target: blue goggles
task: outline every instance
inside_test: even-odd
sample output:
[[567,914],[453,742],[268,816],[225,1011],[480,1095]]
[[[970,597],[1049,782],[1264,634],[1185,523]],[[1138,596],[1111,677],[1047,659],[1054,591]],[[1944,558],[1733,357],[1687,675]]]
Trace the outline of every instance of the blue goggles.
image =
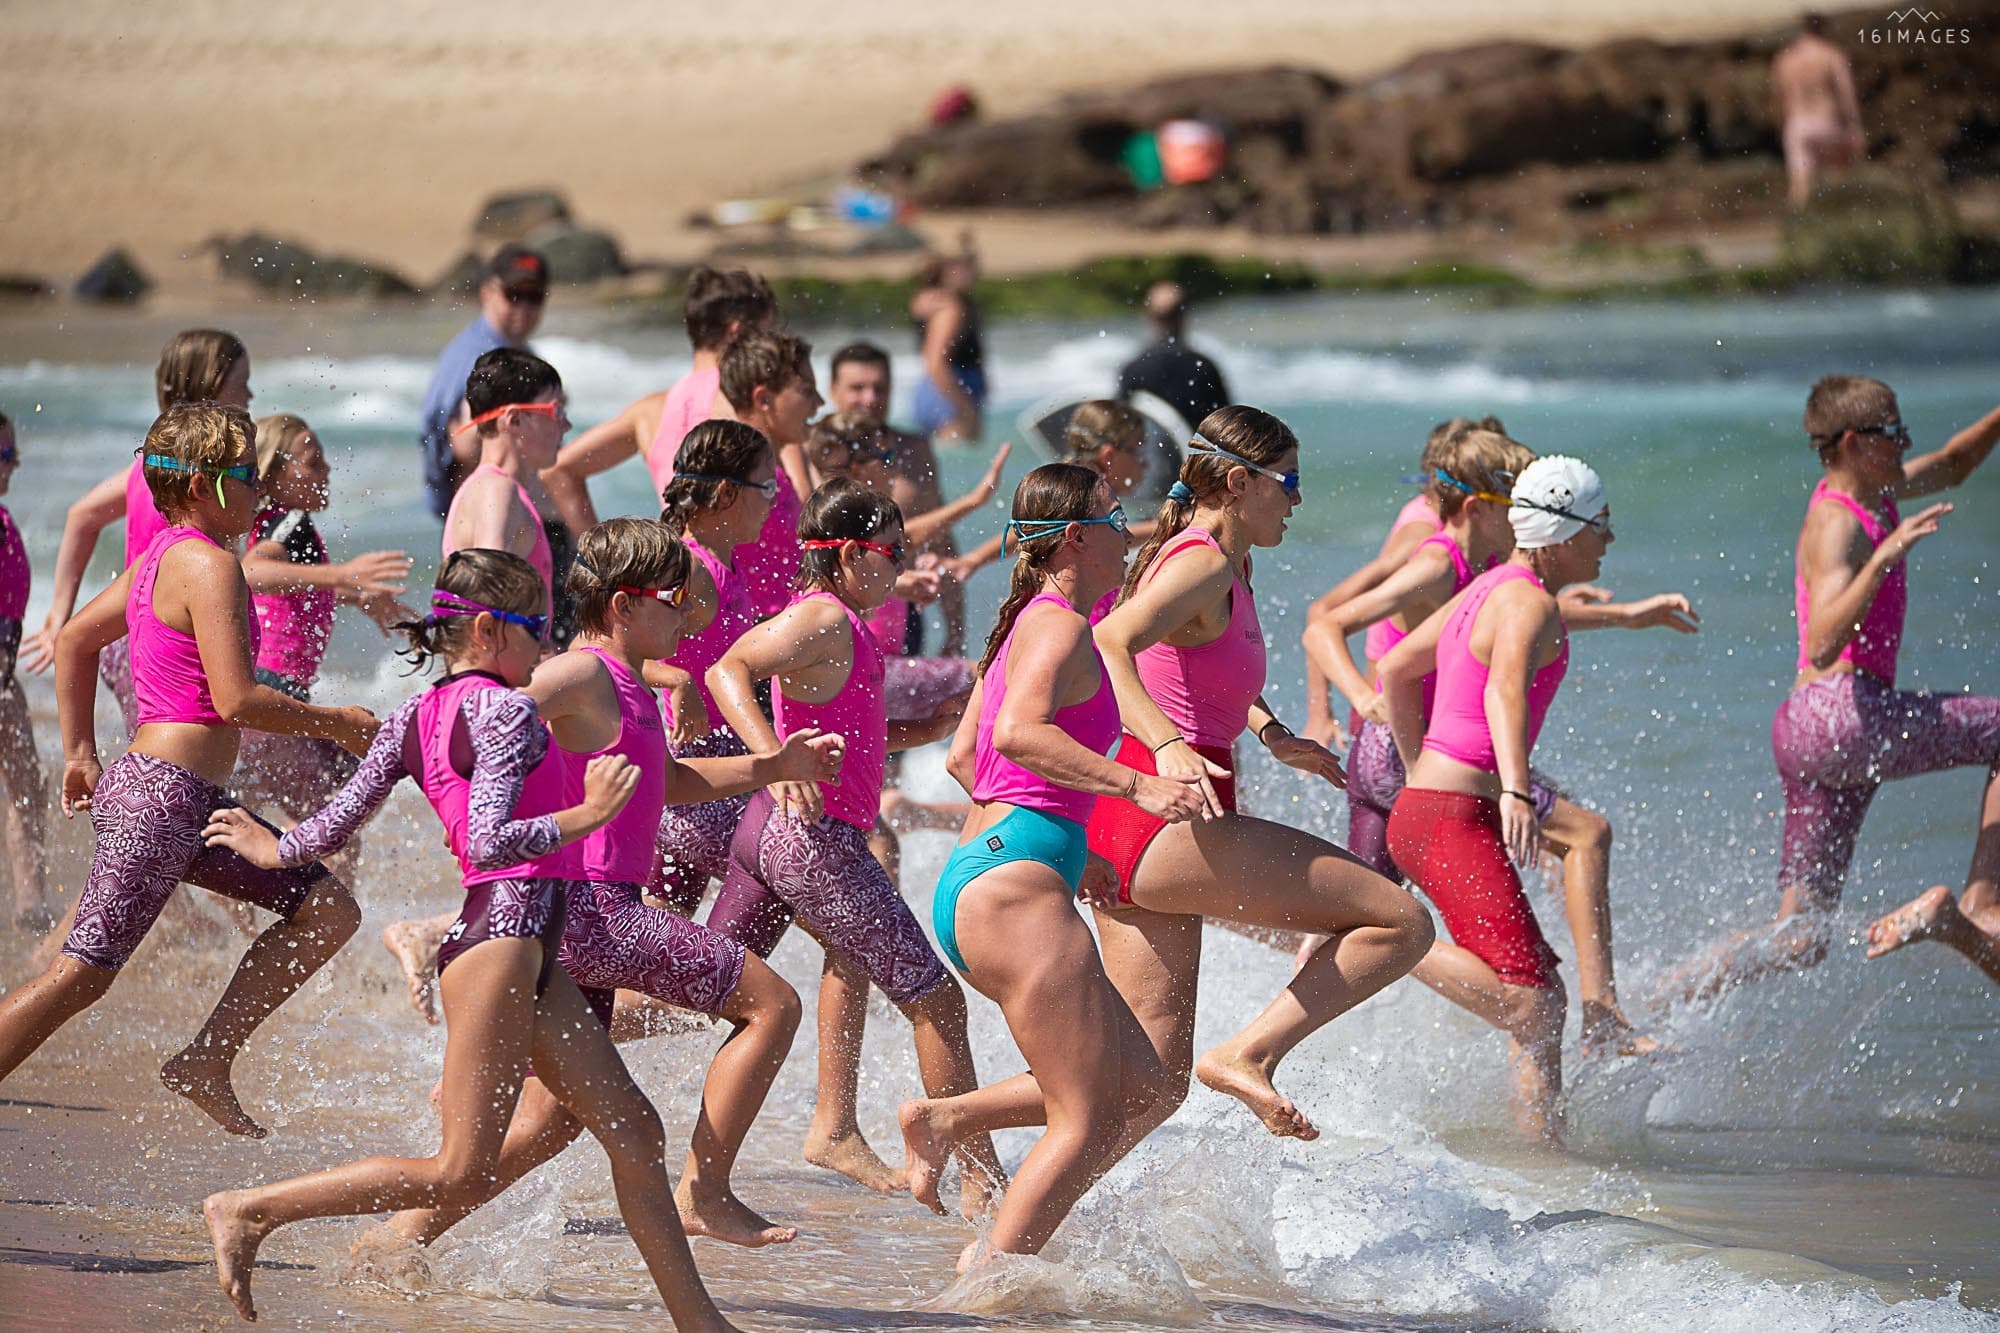
[[1198,446],[1254,473],[1277,481],[1288,497],[1295,502],[1302,500],[1301,475],[1297,469],[1282,473],[1255,463],[1250,460],[1222,449],[1198,431],[1190,440],[1190,447]]
[[215,491],[218,504],[226,509],[227,505],[222,486],[223,479],[237,480],[254,488],[257,484],[257,471],[253,465],[240,465],[217,468],[202,467],[167,455],[148,453],[143,456],[143,465],[175,472],[198,475],[206,473],[215,477]]
[[1007,546],[1007,539],[1011,537],[1016,548],[1022,543],[1063,532],[1071,524],[1082,526],[1103,524],[1122,534],[1129,530],[1129,521],[1121,505],[1115,504],[1109,514],[1100,518],[1074,519],[1049,519],[1009,520],[1003,532],[1003,555]]
[[523,626],[537,641],[546,640],[550,618],[547,614],[524,615],[481,604],[446,591],[435,591],[432,598],[432,617],[439,619],[460,616],[475,616],[479,614],[488,614],[503,622]]

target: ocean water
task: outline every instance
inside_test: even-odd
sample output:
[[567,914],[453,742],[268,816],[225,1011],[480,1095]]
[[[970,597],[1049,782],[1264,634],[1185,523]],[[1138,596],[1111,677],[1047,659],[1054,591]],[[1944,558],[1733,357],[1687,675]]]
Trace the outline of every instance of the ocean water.
[[[1233,1103],[1201,1091],[1087,1199],[1049,1253],[954,1282],[951,1261],[971,1232],[803,1165],[796,1153],[812,1100],[813,1041],[803,1034],[746,1153],[739,1192],[805,1233],[794,1246],[752,1254],[698,1242],[697,1258],[732,1317],[751,1327],[2000,1329],[2000,996],[1957,957],[1926,945],[1868,964],[1850,936],[1925,886],[1963,877],[1984,775],[1965,769],[1888,787],[1875,804],[1848,884],[1841,939],[1827,965],[1698,1006],[1649,1007],[1662,976],[1721,933],[1770,918],[1781,809],[1767,727],[1793,672],[1791,546],[1816,467],[1798,421],[1812,379],[1839,369],[1893,383],[1921,449],[1992,408],[2000,296],[1872,293],[1738,303],[1476,309],[1445,298],[1318,299],[1219,306],[1201,313],[1197,340],[1221,358],[1237,397],[1281,414],[1302,436],[1306,500],[1283,547],[1259,555],[1257,585],[1273,656],[1269,696],[1288,718],[1303,712],[1299,632],[1306,603],[1375,550],[1428,426],[1449,415],[1496,412],[1525,443],[1590,460],[1607,479],[1617,530],[1600,580],[1623,597],[1682,590],[1703,617],[1700,636],[1608,631],[1581,636],[1536,762],[1613,823],[1618,982],[1628,1008],[1681,1049],[1671,1060],[1580,1062],[1569,1050],[1571,1152],[1552,1156],[1517,1144],[1506,1108],[1502,1038],[1411,982],[1398,985],[1301,1046],[1279,1079],[1327,1132],[1312,1145],[1272,1141]],[[372,831],[357,884],[371,927],[251,1045],[239,1077],[276,1132],[263,1146],[223,1140],[158,1089],[150,1064],[197,1021],[239,947],[226,939],[148,947],[114,995],[10,1079],[0,1116],[0,1310],[78,1326],[221,1316],[192,1207],[206,1191],[381,1150],[429,1151],[441,1036],[410,1017],[372,927],[453,896],[430,815],[403,792]],[[301,1225],[271,1243],[260,1298],[269,1319],[379,1327],[657,1325],[659,1309],[617,1217],[601,1154],[583,1144],[446,1241],[425,1281],[384,1287],[344,1263],[356,1222]],[[336,499],[322,527],[337,553],[401,546],[432,567],[437,527],[422,510],[411,422],[452,316],[310,312],[245,319],[258,411],[299,411],[329,444]],[[152,416],[149,364],[167,324],[0,325],[0,407],[17,421],[25,460],[6,501],[27,535],[38,578],[28,623],[39,623],[64,508],[129,456]],[[2000,471],[1991,468],[1950,497],[1959,507],[1914,557],[1905,685],[2000,692]],[[557,307],[538,348],[564,371],[576,421],[594,422],[686,369],[679,337]],[[1101,392],[1136,341],[1132,329],[1030,323],[992,331],[995,440],[1019,409],[1052,394]],[[1201,1041],[1227,1037],[1284,984],[1290,960],[1255,942],[1214,930],[1205,949]],[[388,708],[411,689],[365,620],[342,616],[321,697]],[[878,1007],[863,1068],[862,1125],[893,1158],[895,1104],[918,1086],[904,1023]],[[684,1134],[714,1037],[704,1029],[624,1048],[676,1135]],[[1243,796],[1249,810],[1342,837],[1343,798],[1252,754]],[[973,996],[975,1048],[989,1079],[1021,1067],[996,1008]],[[907,838],[903,887],[922,918],[950,838]],[[600,513],[646,512],[644,472],[633,464],[595,483]],[[818,954],[795,938],[774,959],[811,1005]],[[88,846],[76,825],[59,828],[58,879],[79,881]],[[940,756],[926,751],[911,763],[914,791],[946,794]],[[1558,896],[1530,890],[1553,943],[1571,953]],[[52,696],[30,680],[45,761],[56,755]],[[1002,586],[991,570],[970,591],[977,636]],[[983,453],[946,455],[948,490],[971,483]],[[0,981],[28,976],[26,941],[7,940]],[[116,530],[92,566],[87,591],[111,577]],[[823,356],[858,329],[807,329]],[[893,332],[903,399],[917,367]]]

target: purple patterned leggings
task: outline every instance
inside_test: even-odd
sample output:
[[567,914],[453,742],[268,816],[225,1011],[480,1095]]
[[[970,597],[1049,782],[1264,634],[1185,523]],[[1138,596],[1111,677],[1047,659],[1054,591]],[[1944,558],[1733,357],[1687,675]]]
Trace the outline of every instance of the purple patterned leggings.
[[1780,887],[1798,887],[1822,907],[1837,904],[1867,809],[1881,783],[1955,767],[2000,765],[2000,698],[1898,691],[1863,672],[1826,676],[1791,691],[1773,719],[1772,745],[1786,800]]
[[[1388,725],[1362,720],[1358,714],[1350,714],[1351,745],[1347,763],[1348,781],[1349,835],[1348,850],[1379,873],[1397,883],[1406,878],[1388,849],[1388,826],[1390,815],[1405,783],[1405,771]],[[1561,793],[1544,778],[1531,772],[1530,790],[1539,820],[1548,820]]]
[[206,847],[201,834],[213,811],[239,804],[220,788],[196,774],[155,756],[129,751],[104,772],[91,799],[90,812],[96,843],[88,875],[62,954],[92,967],[114,971],[122,967],[150,930],[178,883],[185,882],[265,909],[289,920],[317,886],[333,879],[318,862],[290,869],[265,870],[224,848]]
[[829,817],[812,824],[778,817],[774,797],[764,790],[752,798],[731,844],[729,867],[709,916],[709,925],[765,958],[776,947],[796,914],[828,945],[862,967],[874,984],[899,1006],[917,999],[951,978],[915,917],[868,848],[869,831]]
[[666,910],[645,906],[637,884],[608,882],[573,883],[559,960],[608,1028],[616,989],[635,989],[674,1006],[715,1015],[740,982],[745,956],[744,946],[710,928]]
[[[665,806],[656,833],[654,867],[648,889],[652,896],[668,903],[674,911],[688,917],[697,909],[711,879],[721,878],[727,870],[731,843],[750,798],[742,795],[711,802]],[[718,729],[702,740],[675,750],[677,760],[748,755],[749,750],[732,731]]]

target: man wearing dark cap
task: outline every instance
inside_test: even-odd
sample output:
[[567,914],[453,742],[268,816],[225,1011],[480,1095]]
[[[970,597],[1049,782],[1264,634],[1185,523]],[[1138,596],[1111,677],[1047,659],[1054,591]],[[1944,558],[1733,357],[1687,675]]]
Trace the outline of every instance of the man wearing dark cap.
[[1174,282],[1157,282],[1147,292],[1144,305],[1146,319],[1154,341],[1120,370],[1118,397],[1128,402],[1135,393],[1144,392],[1154,395],[1178,411],[1192,430],[1212,411],[1231,402],[1222,373],[1214,361],[1186,345],[1184,339],[1188,300],[1182,288]]
[[548,287],[548,269],[543,255],[522,245],[508,244],[496,252],[478,289],[479,313],[444,349],[425,395],[421,441],[424,481],[432,513],[442,521],[459,482],[477,463],[479,445],[476,436],[453,437],[452,426],[459,416],[468,375],[479,357],[496,348],[524,349],[542,316]]

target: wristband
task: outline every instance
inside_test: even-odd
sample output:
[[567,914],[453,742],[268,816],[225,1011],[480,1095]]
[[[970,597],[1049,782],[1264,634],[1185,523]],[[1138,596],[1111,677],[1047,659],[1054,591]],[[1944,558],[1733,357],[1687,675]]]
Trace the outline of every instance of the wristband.
[[1128,786],[1121,799],[1129,801],[1135,796],[1140,774],[1138,770],[1132,769]]
[[1532,806],[1534,803],[1534,799],[1531,795],[1509,789],[1504,789],[1501,793],[1502,797],[1511,797],[1526,802]]
[[1156,755],[1164,748],[1174,743],[1184,741],[1184,735],[1176,734],[1154,746],[1151,747],[1151,752]]
[[1268,749],[1268,743],[1265,739],[1265,733],[1273,726],[1283,727],[1289,735],[1296,735],[1290,728],[1279,719],[1271,718],[1258,730],[1257,737],[1260,743],[1266,744]]

